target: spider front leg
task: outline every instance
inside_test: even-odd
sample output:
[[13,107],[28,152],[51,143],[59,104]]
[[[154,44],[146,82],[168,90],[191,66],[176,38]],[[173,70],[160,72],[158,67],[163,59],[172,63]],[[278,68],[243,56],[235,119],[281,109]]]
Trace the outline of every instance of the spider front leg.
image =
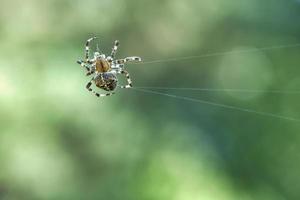
[[110,56],[113,60],[114,59],[118,49],[119,43],[119,42],[117,39],[114,43],[114,48],[113,46],[112,51]]
[[124,70],[123,69],[120,73],[124,75],[125,75],[125,76],[127,80],[127,85],[123,86],[119,86],[122,88],[132,88],[132,79],[131,81],[130,76],[128,72]]
[[124,64],[128,62],[140,62],[143,60],[139,57],[134,57],[136,56],[132,57],[128,57],[124,59],[119,59],[114,61],[115,64]]
[[91,37],[93,38],[88,39],[86,43],[85,50],[85,57],[86,63],[90,63],[89,56],[90,46],[90,42],[95,39],[97,38],[95,37]]
[[91,88],[92,82],[94,79],[93,77],[87,84],[86,87],[86,89],[94,94],[98,97],[103,97],[110,96],[114,94],[112,91],[112,93],[100,94],[96,92]]

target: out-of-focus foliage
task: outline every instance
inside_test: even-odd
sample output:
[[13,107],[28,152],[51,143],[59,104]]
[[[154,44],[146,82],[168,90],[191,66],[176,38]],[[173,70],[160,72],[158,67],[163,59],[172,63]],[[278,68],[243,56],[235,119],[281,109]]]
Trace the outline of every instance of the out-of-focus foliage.
[[[137,55],[146,60],[152,60],[210,53],[241,50],[296,43],[300,43],[300,5],[298,0],[251,0],[246,1],[230,0],[88,0],[1,0],[0,5],[0,200],[62,199],[157,200],[279,200],[300,198],[300,156],[300,123],[226,109],[130,90],[119,90],[115,96],[99,100],[84,89],[88,79],[75,60],[83,57],[85,40],[94,35],[99,36],[100,48],[108,54],[115,38],[121,41],[118,57]],[[220,56],[208,58],[142,65],[127,65],[136,86],[223,88],[237,88],[265,90],[298,90],[300,83],[299,75],[300,71],[299,64],[300,47]],[[169,93],[299,118],[299,95],[257,93],[166,91]]]

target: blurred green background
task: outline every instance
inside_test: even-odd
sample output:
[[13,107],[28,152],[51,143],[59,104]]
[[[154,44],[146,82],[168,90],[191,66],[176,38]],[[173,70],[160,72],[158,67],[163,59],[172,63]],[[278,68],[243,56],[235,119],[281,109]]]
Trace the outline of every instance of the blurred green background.
[[[212,106],[133,90],[118,90],[115,96],[99,99],[86,90],[85,86],[89,79],[75,60],[83,58],[85,41],[92,36],[98,36],[101,50],[109,54],[114,40],[118,39],[121,43],[118,54],[119,58],[136,55],[147,61],[219,52],[236,51],[280,45],[300,43],[300,1],[294,0],[150,0],[1,0],[0,5],[0,200],[79,200],[83,199],[136,200],[271,200],[300,199],[300,123]],[[300,48],[288,48],[168,62],[134,65],[126,65],[136,87],[165,87],[234,88],[264,90],[299,90]],[[159,90],[163,92],[292,117],[300,118],[299,94],[251,93]]]

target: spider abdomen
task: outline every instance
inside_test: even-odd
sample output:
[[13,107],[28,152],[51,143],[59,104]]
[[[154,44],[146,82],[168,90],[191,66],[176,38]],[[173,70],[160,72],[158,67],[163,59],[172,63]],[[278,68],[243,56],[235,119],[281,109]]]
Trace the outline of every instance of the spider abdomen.
[[102,73],[95,77],[94,80],[96,86],[106,91],[114,91],[117,86],[117,82],[118,82],[117,78],[115,74],[108,72],[104,72],[106,73]]

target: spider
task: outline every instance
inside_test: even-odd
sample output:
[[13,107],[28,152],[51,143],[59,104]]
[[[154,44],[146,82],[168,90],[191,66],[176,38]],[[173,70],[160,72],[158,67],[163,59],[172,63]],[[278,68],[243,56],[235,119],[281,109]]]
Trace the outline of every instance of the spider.
[[[89,58],[90,50],[90,43],[97,37],[93,37],[88,39],[86,43],[85,50],[85,60],[80,60],[76,62],[87,70],[87,76],[93,75],[93,78],[86,84],[86,89],[93,93],[98,97],[102,97],[109,96],[113,95],[115,90],[117,86],[121,88],[132,88],[132,82],[129,74],[124,68],[125,63],[130,62],[140,62],[142,61],[140,57],[132,56],[134,57],[127,57],[124,59],[115,59],[115,56],[118,49],[119,43],[118,39],[115,41],[110,56],[107,56],[99,51],[98,44],[97,46],[97,50],[94,54],[93,58]],[[127,81],[127,85],[123,86],[118,85],[118,81],[117,75],[119,74],[125,75]],[[104,90],[108,92],[108,93],[101,94],[94,91],[91,87],[93,83],[99,88]]]

